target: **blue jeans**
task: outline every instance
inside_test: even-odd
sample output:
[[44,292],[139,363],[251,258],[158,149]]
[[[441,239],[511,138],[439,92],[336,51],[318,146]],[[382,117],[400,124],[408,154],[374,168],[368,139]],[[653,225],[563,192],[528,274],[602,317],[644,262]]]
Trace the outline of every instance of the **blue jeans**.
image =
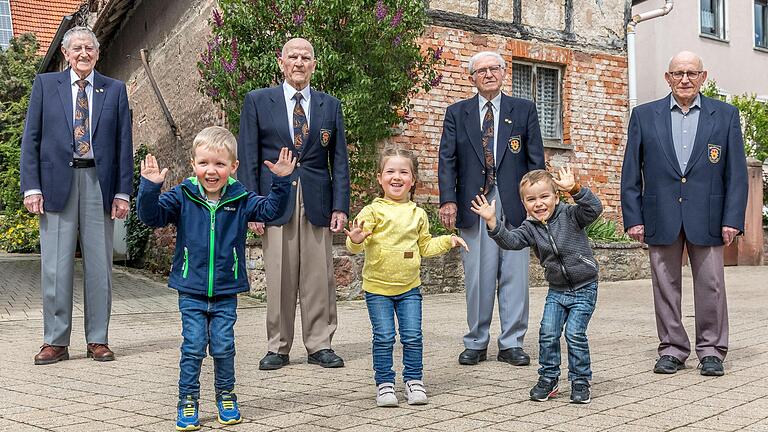
[[179,293],[179,309],[181,313],[183,341],[181,347],[179,387],[179,398],[189,395],[199,399],[200,389],[199,378],[202,362],[206,355],[206,347],[214,360],[215,389],[217,395],[223,391],[233,391],[235,383],[234,359],[235,355],[234,326],[237,318],[237,294],[210,297],[183,293]]
[[586,330],[591,317],[594,311],[597,298],[597,281],[575,291],[560,291],[549,289],[546,299],[543,316],[541,321],[539,339],[539,375],[549,378],[559,378],[561,358],[560,345],[560,338],[564,326],[568,352],[568,381],[579,379],[591,380],[592,376],[590,356]]
[[395,383],[395,373],[393,369],[393,348],[395,340],[395,314],[399,328],[400,340],[403,346],[403,381],[416,380],[422,380],[423,370],[422,356],[423,352],[422,319],[422,295],[418,286],[402,294],[395,296],[388,296],[369,293],[365,292],[365,297],[373,332],[372,347],[373,366],[375,373],[375,381],[377,385],[387,382]]

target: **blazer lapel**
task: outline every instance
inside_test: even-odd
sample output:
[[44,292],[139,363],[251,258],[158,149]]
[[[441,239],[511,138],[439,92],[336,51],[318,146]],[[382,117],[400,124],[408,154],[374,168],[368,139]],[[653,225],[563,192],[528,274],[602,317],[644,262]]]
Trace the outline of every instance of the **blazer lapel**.
[[475,95],[466,106],[465,110],[464,127],[469,138],[471,144],[477,156],[484,165],[485,161],[482,148],[482,135],[479,112],[479,100],[477,95]]
[[707,145],[713,129],[715,109],[709,102],[706,97],[702,96],[700,97],[701,104],[696,135],[694,141],[692,152],[689,158],[685,173],[686,174],[690,171],[692,167],[707,150]]
[[273,88],[274,89],[269,96],[272,104],[270,111],[273,122],[278,132],[278,134],[283,140],[285,144],[295,152],[293,140],[289,132],[289,120],[287,116],[287,109],[282,84]]
[[499,119],[496,155],[496,166],[499,167],[504,157],[507,153],[508,147],[508,142],[512,131],[514,118],[513,112],[514,106],[512,98],[502,93],[500,108]]
[[301,154],[304,155],[308,147],[314,145],[319,138],[321,126],[324,122],[325,114],[323,107],[324,103],[324,98],[322,94],[310,89],[311,96],[310,97],[310,111],[309,116],[310,130],[307,144],[305,146],[302,150]]
[[671,115],[669,107],[671,95],[658,102],[655,112],[656,117],[655,126],[659,143],[669,163],[678,174],[682,176],[679,162],[674,147],[671,127]]
[[72,92],[69,69],[67,69],[60,74],[58,89],[61,101],[66,120],[67,120],[67,125],[70,131],[71,136],[73,133],[73,114],[74,106],[72,96]]
[[92,96],[91,131],[91,142],[93,146],[93,138],[97,129],[106,94],[105,85],[106,83],[102,75],[97,72],[94,72],[94,81],[92,91]]

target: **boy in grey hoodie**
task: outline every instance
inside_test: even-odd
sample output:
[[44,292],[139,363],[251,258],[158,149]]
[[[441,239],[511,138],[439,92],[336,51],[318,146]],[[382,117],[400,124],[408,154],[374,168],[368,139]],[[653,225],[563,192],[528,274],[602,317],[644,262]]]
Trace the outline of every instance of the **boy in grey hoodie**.
[[[571,403],[587,403],[591,402],[589,381],[592,377],[588,342],[586,330],[595,307],[597,295],[598,267],[584,229],[602,214],[602,202],[588,189],[577,184],[569,167],[561,168],[557,179],[545,170],[533,170],[524,175],[520,183],[520,195],[529,217],[517,228],[508,228],[502,219],[497,220],[495,199],[489,203],[484,196],[476,196],[471,209],[486,221],[489,235],[501,248],[517,250],[530,246],[544,268],[549,287],[539,333],[539,381],[530,391],[531,400],[544,401],[558,393],[558,381],[560,374],[560,337],[564,327],[568,351],[568,378],[571,383]],[[574,197],[575,206],[559,202],[558,188]]]

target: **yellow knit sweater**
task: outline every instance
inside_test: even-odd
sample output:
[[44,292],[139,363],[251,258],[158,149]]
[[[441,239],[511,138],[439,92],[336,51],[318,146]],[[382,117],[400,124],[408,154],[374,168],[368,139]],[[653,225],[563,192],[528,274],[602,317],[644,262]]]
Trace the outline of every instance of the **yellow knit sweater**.
[[449,234],[433,238],[429,232],[429,224],[426,212],[413,202],[399,203],[382,198],[376,198],[371,204],[363,208],[356,218],[358,223],[364,221],[363,230],[373,232],[362,244],[355,244],[347,237],[346,246],[351,253],[365,252],[365,261],[363,269],[363,290],[370,293],[391,296],[402,294],[421,284],[420,277],[421,257],[429,257],[443,254],[451,249],[451,239]]

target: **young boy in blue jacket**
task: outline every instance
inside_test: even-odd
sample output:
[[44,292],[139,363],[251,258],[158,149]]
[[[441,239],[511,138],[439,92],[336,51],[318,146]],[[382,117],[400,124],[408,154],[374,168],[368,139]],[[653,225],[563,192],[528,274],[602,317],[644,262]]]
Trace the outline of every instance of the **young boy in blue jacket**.
[[182,431],[199,430],[198,401],[200,390],[199,375],[207,347],[214,360],[215,385],[218,420],[221,424],[236,424],[242,420],[234,390],[235,381],[234,360],[235,353],[234,326],[236,321],[237,293],[249,291],[249,285],[244,260],[247,225],[250,221],[268,222],[280,216],[286,210],[291,176],[296,162],[287,148],[283,148],[276,163],[264,161],[275,177],[269,195],[265,197],[247,191],[243,185],[231,177],[238,167],[236,139],[227,129],[215,126],[202,130],[195,138],[192,148],[192,166],[195,174],[161,196],[160,191],[169,168],[160,170],[155,157],[149,153],[141,164],[141,179],[137,202],[137,211],[140,219],[149,226],[160,227],[173,223],[177,227],[175,252],[168,285],[179,291],[179,308],[181,313],[183,342],[181,348],[179,388],[176,429]]
[[[564,330],[568,351],[568,378],[571,383],[571,402],[584,404],[591,402],[590,381],[592,377],[589,349],[586,330],[595,308],[597,296],[598,267],[584,229],[602,213],[602,203],[589,189],[578,184],[569,168],[563,168],[556,179],[545,170],[533,170],[523,176],[520,183],[520,195],[529,217],[517,228],[509,229],[503,221],[496,218],[495,200],[489,204],[484,196],[477,196],[472,203],[472,210],[486,220],[489,235],[503,249],[518,250],[530,246],[545,269],[545,276],[549,284],[539,335],[539,380],[530,392],[530,399],[543,402],[557,394],[560,371],[560,337]],[[573,196],[576,205],[560,204],[557,188]]]

